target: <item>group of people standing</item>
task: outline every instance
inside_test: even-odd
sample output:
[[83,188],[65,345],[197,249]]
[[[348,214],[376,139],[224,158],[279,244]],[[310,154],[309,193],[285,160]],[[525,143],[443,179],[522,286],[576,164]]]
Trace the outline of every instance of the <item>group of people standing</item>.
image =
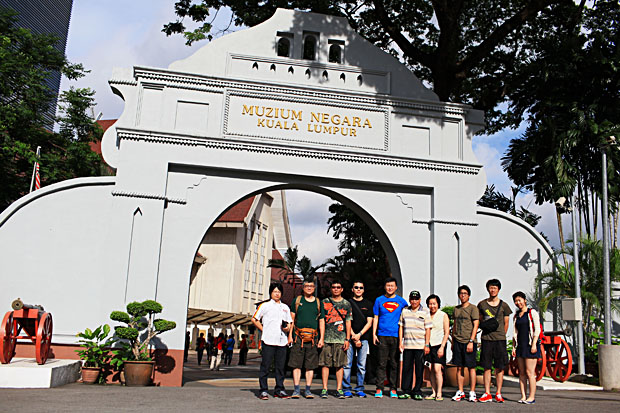
[[[342,296],[343,286],[339,280],[330,284],[331,296],[320,301],[315,295],[315,284],[311,281],[304,281],[302,295],[296,297],[289,306],[281,302],[282,284],[275,282],[269,286],[270,300],[261,304],[253,315],[252,322],[262,333],[262,360],[259,378],[261,400],[269,398],[267,380],[272,362],[275,366],[276,383],[274,398],[314,398],[311,388],[315,368],[321,367],[322,390],[319,397],[327,399],[330,368],[336,371],[336,398],[367,397],[364,385],[370,342],[377,346],[376,389],[373,397],[382,398],[386,389],[390,398],[443,401],[443,369],[446,363],[446,344],[451,337],[453,355],[452,364],[456,365],[458,389],[452,401],[504,402],[501,392],[503,381],[503,372],[508,360],[506,338],[511,310],[509,305],[498,298],[501,282],[496,279],[489,280],[486,285],[489,296],[476,305],[469,303],[471,291],[467,285],[458,286],[460,304],[454,308],[454,322],[451,329],[448,315],[441,310],[441,299],[432,293],[425,301],[427,308],[422,307],[420,291],[410,291],[409,302],[396,294],[398,286],[395,278],[391,277],[384,281],[385,292],[372,303],[364,297],[364,284],[358,280],[352,284],[352,298],[348,300]],[[534,372],[536,360],[540,355],[540,321],[537,311],[528,309],[524,293],[518,292],[512,296],[519,311],[514,315],[513,352],[519,363],[521,391],[520,403],[531,404],[535,401],[536,380]],[[478,398],[475,393],[477,337],[479,327],[482,331],[480,364],[484,369],[484,394]],[[292,368],[294,389],[290,396],[285,390],[283,382],[288,345],[290,349],[288,365]],[[424,364],[430,365],[432,393],[424,397],[421,391]],[[463,391],[465,369],[469,369],[470,389],[468,398]],[[496,374],[496,391],[494,398],[491,393],[491,371],[493,367]],[[351,370],[356,359],[357,383],[354,389],[351,382]],[[401,353],[402,359],[401,393],[396,392]],[[300,389],[302,369],[305,369],[305,390]],[[525,393],[529,379],[529,396]]]
[[[221,331],[216,338],[210,333],[206,339],[204,333],[200,333],[196,343],[196,348],[198,365],[201,366],[205,351],[207,355],[207,365],[210,365],[210,370],[219,370],[221,365],[230,366],[232,362],[232,358],[234,350],[235,340],[232,334],[227,336]],[[247,358],[248,348],[246,335],[243,333],[239,348],[239,365],[245,365]],[[189,348],[189,331],[186,334],[186,348]],[[185,361],[187,361],[187,351],[186,353]]]

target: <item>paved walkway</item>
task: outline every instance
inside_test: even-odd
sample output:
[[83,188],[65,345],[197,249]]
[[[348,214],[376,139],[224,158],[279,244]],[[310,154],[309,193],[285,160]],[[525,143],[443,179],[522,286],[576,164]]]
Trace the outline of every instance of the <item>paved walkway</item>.
[[[515,403],[519,397],[518,388],[508,386],[504,390],[504,396],[507,400],[505,404],[485,403],[451,402],[447,396],[454,394],[454,389],[446,389],[446,398],[443,402],[381,399],[368,398],[364,399],[355,398],[342,400],[336,398],[305,400],[289,400],[272,399],[263,402],[257,398],[258,388],[257,376],[260,359],[256,354],[250,354],[247,366],[236,366],[236,357],[230,367],[224,367],[219,371],[210,371],[204,366],[198,366],[194,354],[190,353],[190,359],[186,366],[184,376],[184,386],[180,388],[152,387],[142,388],[129,388],[116,385],[101,386],[76,383],[53,389],[0,389],[0,412],[14,411],[59,412],[78,411],[101,412],[187,412],[192,411],[225,412],[289,412],[295,409],[311,412],[331,412],[344,409],[360,412],[388,410],[392,412],[429,411],[438,412],[453,412],[456,408],[460,412],[502,411],[509,412],[520,410],[559,412],[577,412],[596,411],[596,413],[620,411],[620,393],[599,391],[539,391],[535,406],[527,406]],[[316,395],[321,387],[319,381],[315,379],[313,389]],[[335,381],[330,379],[329,388],[335,390]],[[285,383],[289,391],[292,387],[288,378]]]

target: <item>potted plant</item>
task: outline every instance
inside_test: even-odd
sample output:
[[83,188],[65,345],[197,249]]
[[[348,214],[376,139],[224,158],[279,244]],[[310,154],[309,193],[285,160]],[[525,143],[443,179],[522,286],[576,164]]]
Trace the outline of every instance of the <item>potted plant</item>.
[[123,367],[126,386],[144,386],[150,384],[154,365],[149,349],[149,343],[157,335],[175,328],[176,322],[153,318],[157,314],[161,313],[163,309],[162,305],[152,300],[129,303],[126,308],[127,312],[119,311],[113,311],[110,316],[112,320],[124,323],[127,326],[115,326],[115,335],[122,340],[120,349],[113,350],[114,358],[112,364],[117,368]]
[[103,378],[100,374],[103,367],[108,361],[110,357],[109,348],[117,341],[112,337],[108,337],[110,332],[110,326],[106,324],[96,328],[95,330],[87,329],[83,332],[78,333],[77,336],[81,338],[78,342],[82,348],[76,351],[83,362],[82,369],[82,382],[88,384],[92,384]]

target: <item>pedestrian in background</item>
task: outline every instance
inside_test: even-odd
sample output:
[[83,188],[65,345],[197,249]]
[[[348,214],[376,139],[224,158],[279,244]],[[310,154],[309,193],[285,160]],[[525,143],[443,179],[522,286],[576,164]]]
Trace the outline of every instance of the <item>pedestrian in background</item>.
[[200,333],[199,337],[197,340],[197,344],[196,348],[197,354],[198,365],[201,365],[202,357],[203,359],[203,354],[206,348],[206,341],[204,337],[204,333]]

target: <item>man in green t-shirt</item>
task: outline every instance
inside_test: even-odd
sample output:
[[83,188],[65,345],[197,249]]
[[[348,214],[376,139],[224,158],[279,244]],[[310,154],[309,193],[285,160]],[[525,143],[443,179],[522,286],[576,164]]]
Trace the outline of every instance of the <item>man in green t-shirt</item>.
[[311,391],[311,384],[313,379],[314,371],[318,366],[318,348],[323,348],[325,331],[324,308],[322,303],[314,296],[315,286],[313,280],[305,280],[303,284],[303,295],[296,297],[291,304],[290,309],[294,325],[289,334],[293,344],[291,348],[289,359],[289,365],[293,370],[294,391],[290,398],[300,398],[300,391],[301,369],[305,367],[306,386],[304,397],[313,398]]
[[477,400],[481,402],[487,402],[493,400],[490,390],[491,382],[491,368],[494,367],[496,375],[496,389],[495,401],[501,403],[505,402],[501,393],[503,381],[504,368],[508,362],[508,356],[506,346],[506,335],[509,325],[509,316],[512,312],[508,304],[499,299],[498,295],[501,288],[501,282],[497,279],[487,280],[486,287],[490,297],[479,302],[477,306],[480,318],[480,325],[483,329],[483,321],[488,320],[493,318],[497,320],[497,328],[493,331],[488,332],[483,331],[481,335],[481,343],[480,364],[484,369],[484,381],[485,393]]
[[350,303],[342,297],[343,288],[340,281],[333,281],[331,284],[331,292],[332,296],[323,300],[323,305],[325,309],[325,344],[319,358],[319,365],[322,366],[322,379],[323,389],[321,393],[321,398],[327,398],[328,394],[327,389],[330,368],[336,368],[337,393],[337,397],[344,399],[345,397],[342,387],[342,383],[344,367],[347,363],[347,353],[351,331],[352,307]]

